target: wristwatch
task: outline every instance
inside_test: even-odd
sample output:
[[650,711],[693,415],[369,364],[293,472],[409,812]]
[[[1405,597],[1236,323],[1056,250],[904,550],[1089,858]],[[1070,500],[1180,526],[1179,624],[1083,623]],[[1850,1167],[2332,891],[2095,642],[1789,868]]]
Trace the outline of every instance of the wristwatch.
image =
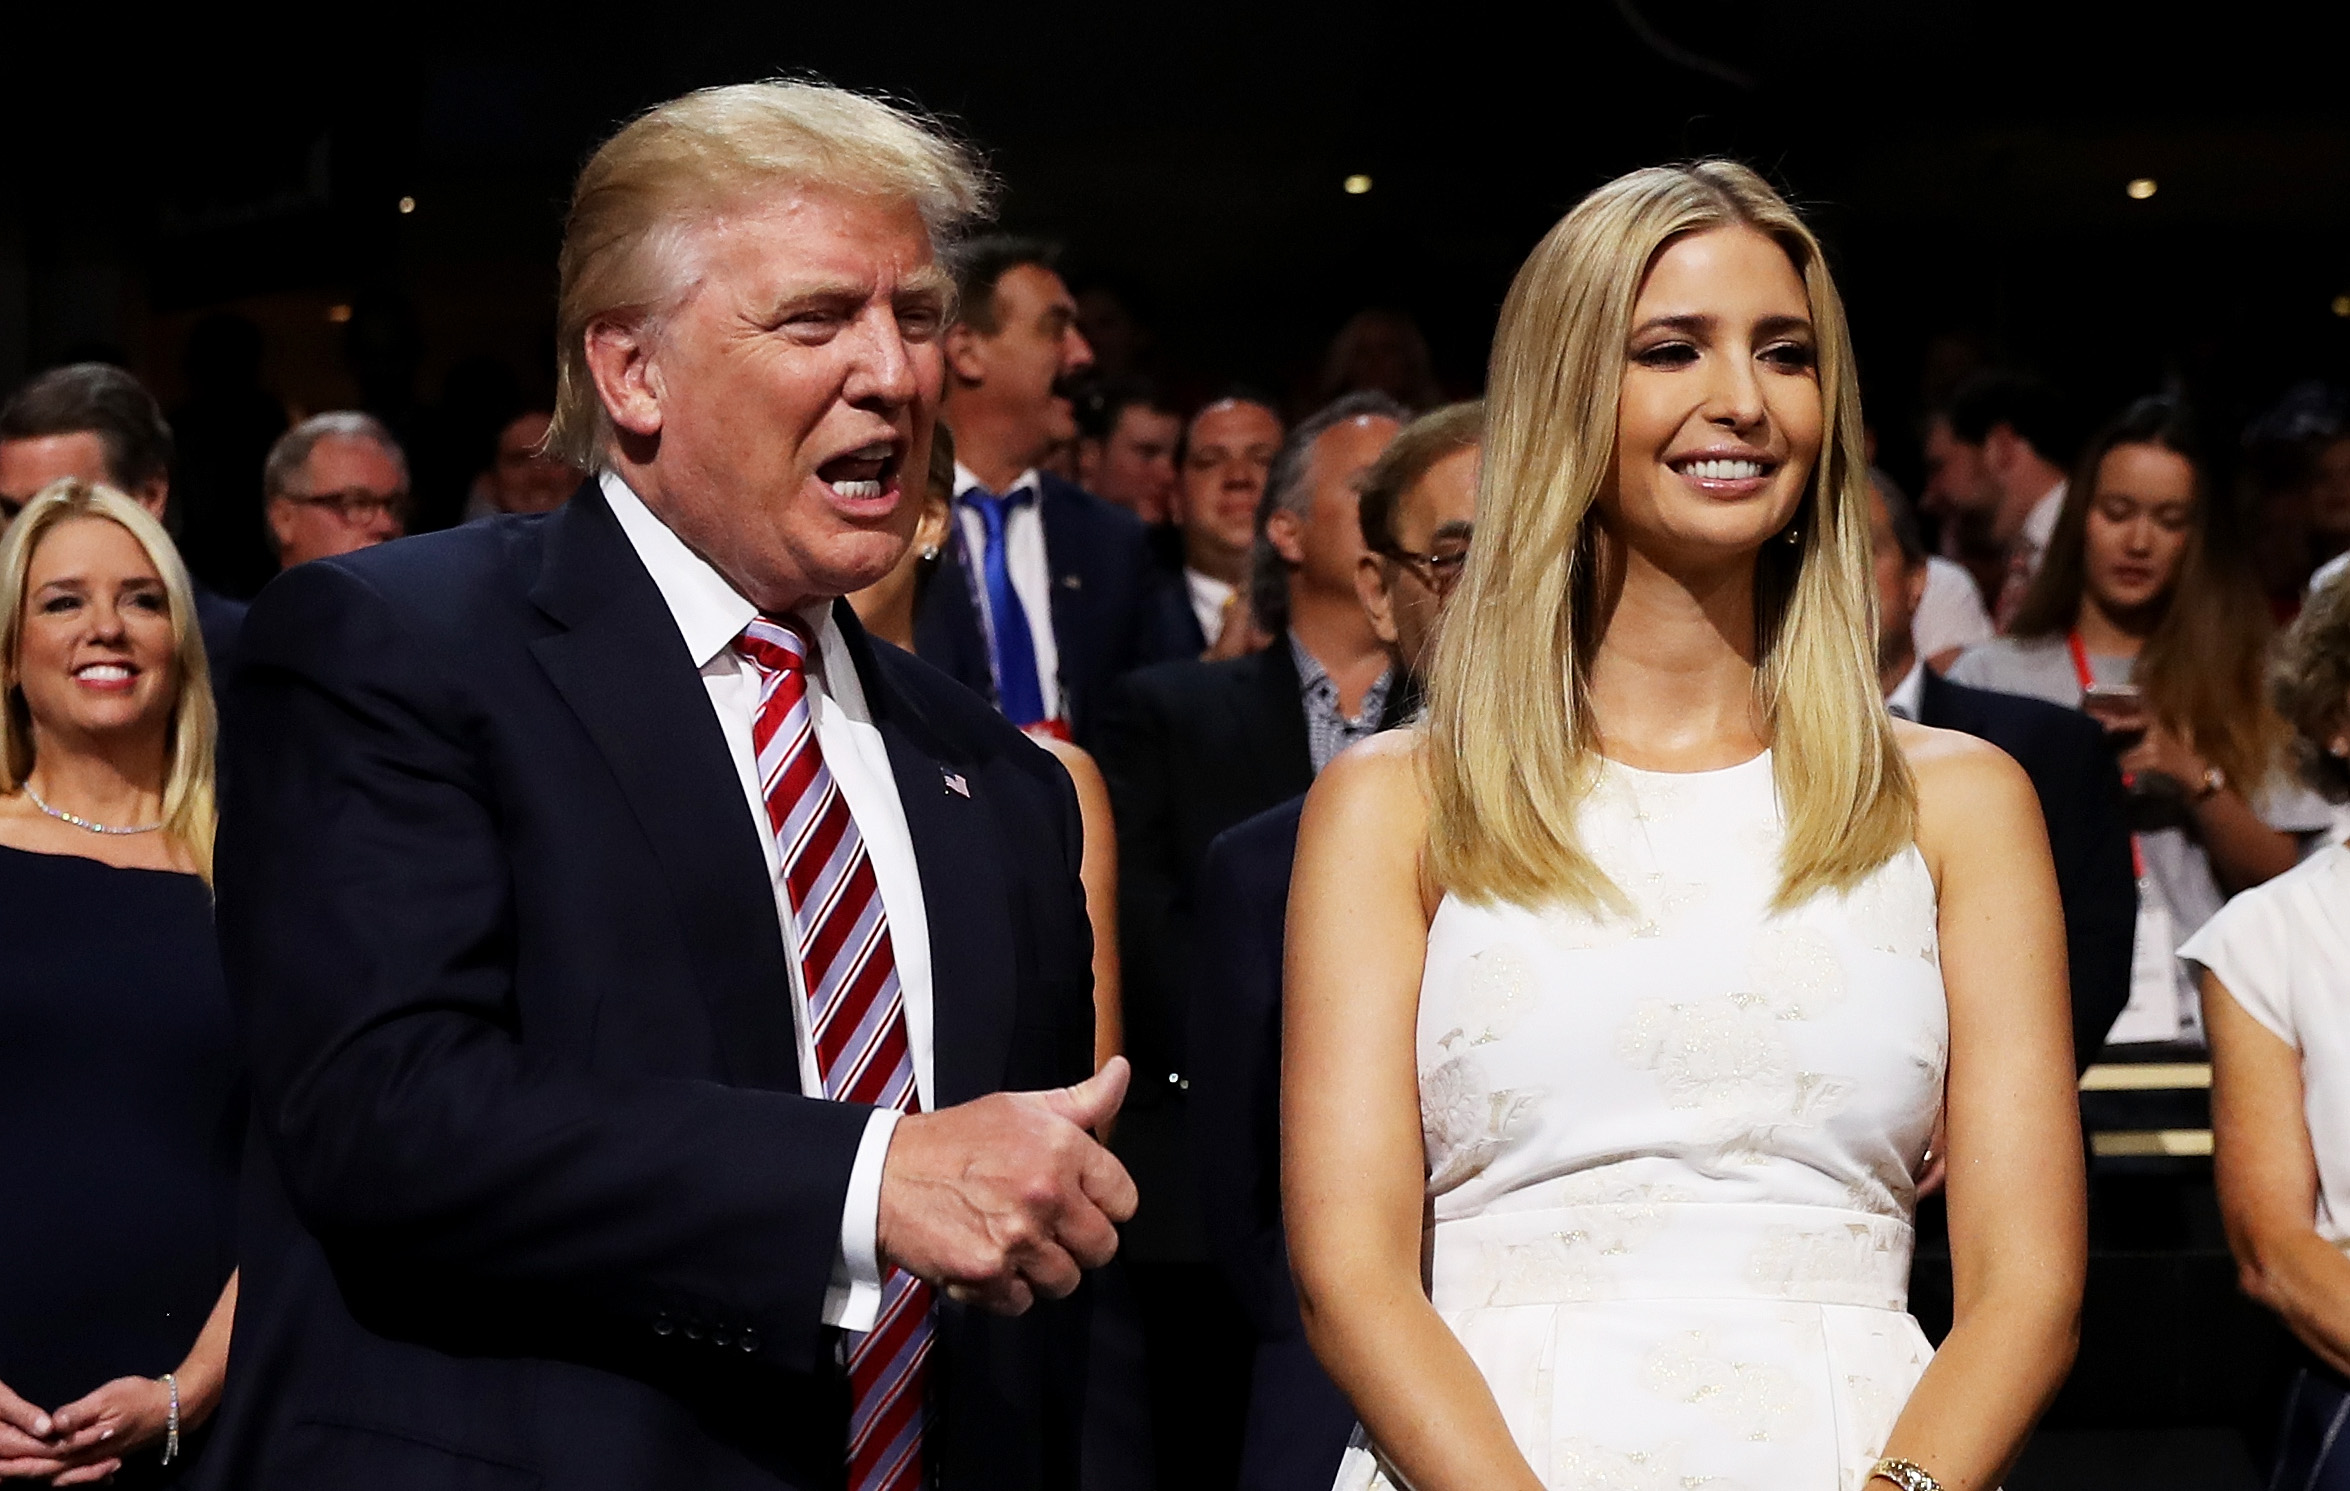
[[2192,797],[2193,802],[2201,803],[2227,788],[2228,780],[2224,772],[2217,766],[2207,766]]

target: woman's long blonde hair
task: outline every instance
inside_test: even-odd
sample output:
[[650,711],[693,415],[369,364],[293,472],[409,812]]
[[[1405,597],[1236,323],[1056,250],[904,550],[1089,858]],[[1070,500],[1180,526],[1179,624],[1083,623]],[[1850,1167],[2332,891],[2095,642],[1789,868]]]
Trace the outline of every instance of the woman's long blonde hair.
[[1756,558],[1757,692],[1786,826],[1776,905],[1789,909],[1824,889],[1849,889],[1908,844],[1915,833],[1915,789],[1883,706],[1876,669],[1865,450],[1850,333],[1819,244],[1794,211],[1755,171],[1729,161],[1633,171],[1587,196],[1540,242],[1516,277],[1502,308],[1491,359],[1476,539],[1460,590],[1450,604],[1429,683],[1424,766],[1431,811],[1430,867],[1439,886],[1469,901],[1624,909],[1627,900],[1577,841],[1576,814],[1599,771],[1588,672],[1602,626],[1595,504],[1615,465],[1619,399],[1636,294],[1659,253],[1681,235],[1745,225],[1778,242],[1804,279],[1816,340],[1824,419],[1822,452],[1791,525],[1795,542],[1768,542]]
[[166,588],[170,609],[179,682],[167,734],[167,771],[163,794],[163,830],[184,847],[209,883],[217,820],[214,762],[216,717],[204,644],[196,624],[191,580],[173,542],[158,522],[127,495],[109,486],[68,478],[49,484],[32,499],[0,539],[0,697],[0,796],[21,789],[34,767],[35,748],[31,717],[20,686],[20,662],[30,565],[40,541],[60,524],[80,518],[106,519],[124,528],[140,545]]

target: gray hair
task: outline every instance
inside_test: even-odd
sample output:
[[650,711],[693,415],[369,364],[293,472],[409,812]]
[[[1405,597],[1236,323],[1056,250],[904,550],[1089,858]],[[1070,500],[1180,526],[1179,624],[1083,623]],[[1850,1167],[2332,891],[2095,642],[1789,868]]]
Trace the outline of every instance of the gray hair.
[[1256,535],[1251,558],[1250,593],[1255,616],[1268,633],[1286,628],[1288,614],[1287,565],[1266,535],[1272,513],[1284,510],[1301,519],[1309,514],[1312,496],[1310,480],[1314,450],[1321,438],[1339,426],[1361,418],[1384,418],[1405,425],[1413,416],[1400,402],[1380,391],[1360,391],[1341,396],[1300,423],[1288,434],[1271,466],[1255,522]]
[[398,469],[404,486],[410,477],[405,452],[384,422],[364,412],[347,410],[321,413],[303,420],[281,435],[268,451],[263,468],[263,490],[266,498],[311,495],[304,490],[307,462],[318,444],[329,437],[370,441],[384,451]]
[[596,150],[577,180],[559,255],[556,409],[548,443],[551,452],[587,470],[603,468],[612,431],[586,363],[585,333],[598,320],[625,315],[657,316],[677,300],[692,269],[682,245],[691,228],[756,195],[786,186],[819,187],[911,205],[918,212],[939,258],[988,205],[992,183],[976,157],[934,120],[889,101],[809,81],[781,79],[702,89],[655,107],[629,123]]

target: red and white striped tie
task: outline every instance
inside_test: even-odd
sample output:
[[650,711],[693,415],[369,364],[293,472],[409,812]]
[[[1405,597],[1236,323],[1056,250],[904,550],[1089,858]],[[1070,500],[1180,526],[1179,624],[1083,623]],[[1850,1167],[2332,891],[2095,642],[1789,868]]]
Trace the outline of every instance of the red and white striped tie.
[[[753,726],[754,750],[762,791],[788,889],[807,994],[808,1018],[825,1098],[920,1112],[893,946],[877,883],[860,833],[820,751],[806,681],[808,641],[795,626],[761,617],[750,624],[735,645],[761,671],[761,695]],[[848,1364],[853,1404],[847,1453],[847,1491],[916,1491],[924,1479],[921,1447],[928,1359],[933,1335],[931,1286],[892,1267],[885,1273],[881,1309],[873,1330],[852,1336]]]

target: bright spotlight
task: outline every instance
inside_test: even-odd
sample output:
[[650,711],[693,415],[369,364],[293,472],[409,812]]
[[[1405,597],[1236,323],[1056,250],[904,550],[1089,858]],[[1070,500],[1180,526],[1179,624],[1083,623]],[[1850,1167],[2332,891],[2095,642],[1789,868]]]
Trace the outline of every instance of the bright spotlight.
[[2152,198],[2158,190],[2158,183],[2153,177],[2138,177],[2127,182],[2126,193],[2131,199],[2143,201]]
[[1369,193],[1373,186],[1373,180],[1368,174],[1356,173],[1346,177],[1343,182],[1343,190],[1349,195],[1361,195]]

